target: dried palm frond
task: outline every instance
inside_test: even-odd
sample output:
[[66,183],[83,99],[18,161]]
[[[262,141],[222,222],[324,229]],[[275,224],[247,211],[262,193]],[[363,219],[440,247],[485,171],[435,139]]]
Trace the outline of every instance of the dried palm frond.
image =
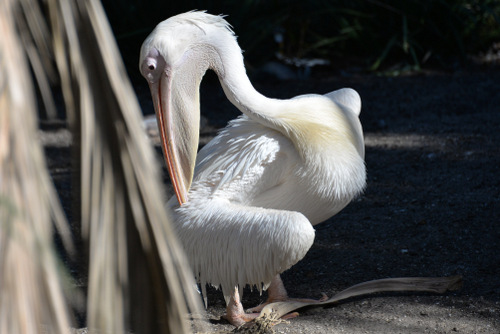
[[42,11],[38,1],[20,0],[19,3],[20,7],[16,14],[16,23],[20,32],[20,38],[32,69],[35,75],[37,81],[37,85],[44,103],[46,115],[52,119],[56,117],[56,108],[54,100],[52,96],[50,83],[55,83],[57,80],[57,74],[52,61],[52,48],[48,24],[42,15]]
[[10,0],[0,2],[0,23],[2,34],[0,41],[0,333],[39,333],[43,331],[54,333],[68,333],[70,325],[70,314],[63,295],[61,272],[53,244],[53,221],[58,226],[68,249],[72,251],[67,224],[48,174],[41,146],[37,137],[35,100],[27,63],[20,40],[20,36],[14,24],[14,18],[18,13],[18,4]]
[[161,190],[159,173],[153,152],[140,125],[141,120],[138,102],[128,80],[111,31],[100,3],[92,0],[74,2],[49,0],[55,42],[57,63],[61,73],[67,110],[75,110],[74,122],[80,130],[77,142],[81,147],[82,234],[87,243],[89,256],[88,304],[87,315],[89,329],[97,329],[104,332],[119,333],[129,330],[139,333],[182,333],[188,331],[184,319],[187,312],[186,299],[192,312],[197,310],[197,299],[193,288],[194,282],[186,261],[168,222]]
[[[44,21],[37,1],[25,0],[18,2],[8,0],[0,3],[0,24],[3,35],[0,41],[0,296],[0,333],[68,333],[70,324],[70,313],[66,307],[61,287],[61,279],[52,242],[52,222],[56,223],[68,252],[73,253],[66,222],[47,172],[41,148],[36,138],[34,96],[24,53],[27,54],[48,110],[55,109],[47,86],[54,76],[50,57],[55,56],[69,121],[74,129],[74,146],[82,150],[78,155],[81,165],[73,167],[80,170],[82,233],[86,241],[89,267],[87,320],[90,331],[120,333],[131,330],[137,333],[182,333],[188,331],[185,321],[187,310],[198,312],[198,300],[193,287],[194,283],[183,254],[170,227],[160,188],[160,180],[154,155],[140,126],[141,122],[138,104],[125,72],[107,21],[99,2],[92,0],[75,2],[48,0],[50,24]],[[17,31],[13,21],[16,16]]]

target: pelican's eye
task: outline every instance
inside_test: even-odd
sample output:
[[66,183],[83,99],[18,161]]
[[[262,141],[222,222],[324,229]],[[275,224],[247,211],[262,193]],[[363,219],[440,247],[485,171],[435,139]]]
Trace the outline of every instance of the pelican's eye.
[[163,58],[155,48],[152,48],[146,55],[141,65],[140,70],[142,75],[151,83],[155,82],[160,79],[161,73],[162,75],[162,70],[165,66],[165,61]]
[[151,71],[152,71],[156,70],[157,66],[157,61],[156,59],[152,57],[148,57],[146,60],[146,64],[148,69]]

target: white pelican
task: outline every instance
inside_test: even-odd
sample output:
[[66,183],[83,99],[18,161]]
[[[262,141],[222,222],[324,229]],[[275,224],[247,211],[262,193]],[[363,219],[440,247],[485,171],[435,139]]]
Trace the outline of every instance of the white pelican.
[[[241,290],[247,284],[263,289],[269,288],[269,301],[285,300],[287,296],[279,275],[303,258],[313,243],[315,234],[313,226],[336,214],[364,189],[365,184],[364,143],[361,125],[358,118],[361,107],[359,95],[353,89],[343,89],[324,95],[303,95],[287,100],[267,98],[256,91],[246,75],[242,53],[229,24],[221,17],[199,12],[189,12],[172,17],[160,23],[143,43],[140,55],[140,71],[149,83],[156,113],[166,162],[176,195],[168,202],[174,210],[175,227],[206,298],[206,283],[221,287],[227,304],[227,318],[233,325],[239,325],[255,316],[244,312],[240,300]],[[199,131],[199,84],[207,69],[215,70],[227,97],[244,115],[234,120],[197,154]]]

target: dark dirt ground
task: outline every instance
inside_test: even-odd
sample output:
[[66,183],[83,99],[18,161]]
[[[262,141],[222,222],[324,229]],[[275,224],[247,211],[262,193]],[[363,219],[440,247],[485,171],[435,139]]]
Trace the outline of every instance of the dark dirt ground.
[[[355,71],[318,73],[306,80],[277,81],[267,78],[254,80],[255,88],[269,97],[289,98],[304,93],[324,93],[344,87],[352,87],[360,93],[363,103],[361,118],[365,133],[368,180],[366,191],[339,214],[316,227],[316,240],[306,257],[282,275],[290,296],[319,298],[323,292],[330,296],[356,283],[379,278],[407,276],[439,276],[462,275],[465,283],[461,290],[443,295],[393,293],[354,299],[333,307],[301,310],[299,317],[274,326],[276,333],[500,333],[500,148],[500,69],[493,67],[474,67],[451,72],[427,71],[405,76],[388,77],[365,74]],[[46,150],[49,167],[66,209],[71,217],[70,191],[70,136],[64,127],[45,124],[40,133]],[[203,83],[201,100],[203,120],[202,138],[205,142],[238,113],[226,100],[213,74]],[[228,332],[234,328],[218,318],[224,313],[224,302],[220,292],[210,289],[208,311],[210,332]],[[152,113],[149,91],[145,82],[135,86],[145,113]],[[243,301],[246,307],[254,306],[266,298],[246,289]],[[164,163],[160,155],[158,161]]]

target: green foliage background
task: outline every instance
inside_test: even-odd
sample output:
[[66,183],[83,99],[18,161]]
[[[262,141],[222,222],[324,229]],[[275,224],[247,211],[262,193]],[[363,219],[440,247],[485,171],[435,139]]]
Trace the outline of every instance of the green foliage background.
[[[213,14],[225,14],[238,35],[240,44],[246,52],[245,59],[253,66],[274,59],[277,51],[288,57],[319,57],[327,59],[333,64],[352,62],[367,69],[378,70],[398,61],[418,69],[423,63],[441,67],[451,60],[464,59],[466,55],[487,49],[493,42],[500,41],[500,0],[308,0],[243,0],[239,1],[225,0],[188,0],[180,1],[158,0],[132,0],[120,1],[104,0],[104,5],[128,67],[135,71],[140,44],[157,23],[173,15],[194,9],[205,10]],[[277,32],[283,36],[281,44],[274,41]]]

